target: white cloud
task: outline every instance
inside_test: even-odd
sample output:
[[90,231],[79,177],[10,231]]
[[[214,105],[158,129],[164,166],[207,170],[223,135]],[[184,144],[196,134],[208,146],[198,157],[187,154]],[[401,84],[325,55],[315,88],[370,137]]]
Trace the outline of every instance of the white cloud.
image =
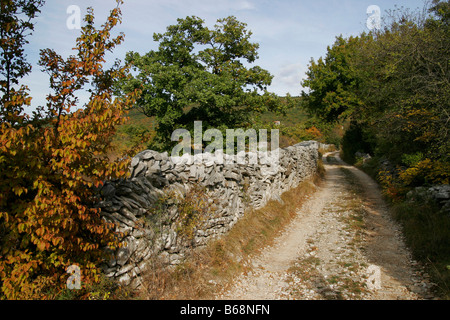
[[302,64],[298,63],[294,63],[296,64],[291,64],[283,66],[279,71],[277,74],[279,81],[287,85],[290,85],[297,84],[300,82],[302,75],[303,67],[302,69]]
[[294,96],[299,95],[302,89],[300,84],[301,80],[305,77],[305,73],[306,69],[303,63],[287,63],[278,66],[276,70],[272,73],[274,76],[271,87],[268,90],[282,96],[286,95],[288,93]]
[[237,7],[237,10],[252,10],[256,9],[256,6],[252,3],[248,1],[243,1],[239,3]]

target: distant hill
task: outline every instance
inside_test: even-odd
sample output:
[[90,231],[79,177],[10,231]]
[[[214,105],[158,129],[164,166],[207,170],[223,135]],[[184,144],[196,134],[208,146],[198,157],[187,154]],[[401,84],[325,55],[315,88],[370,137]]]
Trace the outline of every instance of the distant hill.
[[[148,117],[138,110],[134,109],[128,113],[129,120],[127,123],[119,127],[114,142],[115,143],[117,154],[128,148],[138,145],[143,135],[145,135],[151,138],[155,133],[155,129],[156,123],[153,117]],[[287,111],[286,115],[278,115],[272,112],[266,112],[261,115],[260,120],[263,126],[272,126],[275,122],[279,122],[281,128],[283,128],[281,134],[282,136],[288,134],[286,128],[298,128],[307,122],[310,118],[306,111],[301,108],[299,98],[293,98],[298,101],[294,107]],[[296,143],[298,139],[290,139],[283,144]],[[145,149],[147,144],[141,143],[138,149]]]
[[299,106],[296,106],[288,111],[285,116],[278,115],[274,113],[270,112],[265,113],[261,115],[261,121],[264,123],[271,123],[275,121],[280,121],[281,125],[289,127],[299,125],[297,124],[303,123],[310,118],[308,114]]

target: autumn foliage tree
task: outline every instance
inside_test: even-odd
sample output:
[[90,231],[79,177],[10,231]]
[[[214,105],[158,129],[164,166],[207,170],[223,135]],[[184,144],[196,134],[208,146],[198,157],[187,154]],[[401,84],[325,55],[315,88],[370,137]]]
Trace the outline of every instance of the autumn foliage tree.
[[[74,49],[77,53],[65,59],[50,49],[42,50],[39,64],[49,74],[51,92],[47,97],[47,106],[38,108],[33,117],[18,113],[32,101],[25,88],[10,93],[9,99],[2,100],[0,133],[0,297],[8,299],[32,299],[52,298],[65,288],[68,275],[66,271],[70,265],[80,266],[83,287],[96,282],[100,276],[99,263],[104,257],[102,247],[107,246],[115,247],[121,245],[112,225],[106,223],[101,217],[99,209],[95,209],[95,204],[98,200],[98,189],[106,179],[126,177],[128,163],[122,160],[112,161],[107,156],[116,127],[125,121],[125,110],[134,103],[136,91],[120,98],[114,97],[111,85],[114,81],[127,77],[128,69],[117,62],[110,68],[105,68],[105,55],[123,41],[124,35],[111,36],[112,29],[121,21],[120,0],[100,29],[95,28],[93,9],[89,8]],[[77,92],[88,87],[90,92],[89,103],[74,111],[79,103]],[[11,120],[11,116],[22,120],[18,122]]]
[[31,66],[26,60],[23,46],[28,43],[27,38],[31,34],[34,29],[33,20],[39,12],[44,2],[43,0],[3,0],[0,5],[0,48],[1,52],[0,57],[0,73],[1,111],[1,117],[11,123],[21,122],[20,113],[23,111],[21,103],[7,103],[14,97],[23,96],[23,92],[15,94],[15,90],[24,90],[25,87],[15,88],[19,83],[20,79],[26,75],[31,71]]

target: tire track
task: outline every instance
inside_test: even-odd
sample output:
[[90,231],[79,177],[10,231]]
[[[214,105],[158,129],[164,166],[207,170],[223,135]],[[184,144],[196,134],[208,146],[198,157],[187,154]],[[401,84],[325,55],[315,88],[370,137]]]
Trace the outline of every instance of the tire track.
[[253,258],[251,271],[238,277],[227,291],[218,293],[215,299],[259,300],[300,299],[304,300],[337,299],[355,299],[412,300],[433,298],[429,291],[432,285],[417,263],[413,261],[403,241],[399,227],[390,219],[388,209],[383,200],[377,184],[363,172],[342,162],[336,153],[324,155],[326,174],[324,184],[298,211],[297,216],[275,241],[273,246],[264,249],[260,255]]

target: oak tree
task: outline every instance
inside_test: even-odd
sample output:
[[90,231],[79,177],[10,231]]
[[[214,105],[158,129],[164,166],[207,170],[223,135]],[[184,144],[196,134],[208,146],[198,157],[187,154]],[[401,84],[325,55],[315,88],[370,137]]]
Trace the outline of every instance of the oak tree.
[[214,28],[207,27],[202,19],[193,16],[178,20],[178,24],[167,27],[167,32],[160,34],[154,34],[153,39],[159,43],[159,50],[153,50],[144,55],[134,52],[128,52],[126,61],[132,64],[136,74],[131,80],[118,84],[122,92],[128,92],[142,86],[143,90],[135,106],[148,116],[155,117],[157,124],[157,136],[153,148],[161,150],[166,149],[171,145],[170,136],[174,130],[180,128],[192,129],[195,120],[201,120],[205,130],[209,128],[225,129],[238,126],[249,127],[255,114],[268,110],[279,111],[283,109],[276,96],[267,91],[273,77],[268,71],[258,66],[251,66],[258,58],[258,44],[251,42],[251,31],[247,30],[247,26],[232,16],[218,20]]

